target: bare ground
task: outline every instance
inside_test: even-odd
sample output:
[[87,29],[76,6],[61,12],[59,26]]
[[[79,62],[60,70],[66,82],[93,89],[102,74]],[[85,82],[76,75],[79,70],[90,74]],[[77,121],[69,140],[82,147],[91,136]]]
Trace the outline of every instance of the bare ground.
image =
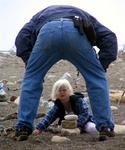
[[[37,150],[84,150],[124,150],[125,148],[125,134],[117,135],[115,137],[103,142],[99,142],[98,139],[98,135],[86,134],[82,134],[78,136],[69,136],[72,142],[56,143],[51,142],[51,139],[54,134],[49,132],[43,132],[40,136],[36,137],[32,136],[26,141],[21,142],[15,141],[10,138],[11,134],[10,136],[0,136],[0,150],[32,150],[30,149]],[[73,87],[75,91],[82,91],[82,92],[86,91],[84,80],[81,78],[81,74],[78,78],[76,69],[73,65],[66,61],[61,61],[55,65],[50,69],[45,78],[43,95],[45,99],[48,99],[50,94],[53,83],[60,77],[63,73],[68,72],[71,74],[72,78],[70,79]],[[11,83],[15,83],[15,81],[19,81],[22,79],[24,71],[24,65],[22,61],[14,55],[10,55],[0,54],[0,80],[6,79]],[[106,74],[109,85],[109,88],[112,89],[125,90],[125,53],[119,53],[119,55],[117,61],[113,62],[108,70]],[[120,123],[124,120],[125,108],[124,103],[121,103],[117,112],[113,112],[113,117],[116,124],[122,124]],[[15,112],[17,110],[17,106],[14,104],[9,103],[11,104],[7,105],[0,105],[0,117],[4,117],[8,114]],[[19,96],[20,81],[18,84],[10,84],[10,85],[8,93],[8,97],[11,97],[13,95]],[[17,120],[10,120],[8,121],[0,122],[0,126],[1,124],[6,127],[10,127],[14,125],[16,121]],[[111,105],[113,105],[117,106],[117,102],[111,102]],[[36,122],[39,120],[35,120]]]

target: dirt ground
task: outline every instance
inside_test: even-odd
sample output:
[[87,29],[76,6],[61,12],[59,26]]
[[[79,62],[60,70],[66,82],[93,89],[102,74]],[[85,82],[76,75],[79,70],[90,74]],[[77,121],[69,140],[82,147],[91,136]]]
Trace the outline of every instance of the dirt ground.
[[[30,149],[37,150],[124,150],[125,148],[125,134],[117,135],[115,137],[103,142],[99,142],[98,139],[98,134],[82,134],[78,136],[70,136],[68,137],[72,140],[69,142],[59,143],[55,143],[51,142],[51,139],[54,134],[49,132],[43,132],[40,136],[36,137],[32,136],[26,141],[20,142],[12,140],[9,136],[0,136],[0,150],[32,150]],[[7,79],[9,83],[9,86],[8,97],[11,97],[13,95],[19,96],[20,87],[20,84],[23,77],[24,69],[25,68],[23,63],[19,57],[18,59],[15,55],[5,54],[0,54],[0,80]],[[45,78],[43,96],[46,99],[48,99],[50,94],[53,83],[63,75],[63,73],[68,72],[72,75],[70,80],[73,87],[75,91],[77,91],[86,92],[85,83],[83,79],[80,74],[77,78],[77,73],[76,69],[73,65],[66,61],[61,61],[59,62],[50,69]],[[117,61],[113,62],[110,66],[106,74],[107,79],[109,84],[109,88],[112,89],[125,90],[125,53],[120,52],[122,53],[119,53]],[[118,111],[113,113],[114,122],[117,124],[121,124],[121,122],[125,120],[124,115],[125,117],[125,104],[121,103],[118,108]],[[17,106],[15,104],[11,103],[7,105],[1,105],[0,103],[0,117],[4,117],[8,114],[15,112],[17,110]],[[11,120],[0,122],[0,125],[4,125],[6,127],[10,127],[16,124],[16,118],[15,120]],[[117,106],[117,102],[111,102],[111,105]],[[36,123],[39,120],[35,120]]]

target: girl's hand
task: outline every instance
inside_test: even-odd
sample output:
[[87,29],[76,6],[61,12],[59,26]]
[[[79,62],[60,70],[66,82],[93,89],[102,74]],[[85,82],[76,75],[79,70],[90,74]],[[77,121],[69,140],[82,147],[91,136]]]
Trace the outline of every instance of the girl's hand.
[[33,131],[33,135],[37,135],[36,136],[41,134],[41,130],[40,129],[36,129]]

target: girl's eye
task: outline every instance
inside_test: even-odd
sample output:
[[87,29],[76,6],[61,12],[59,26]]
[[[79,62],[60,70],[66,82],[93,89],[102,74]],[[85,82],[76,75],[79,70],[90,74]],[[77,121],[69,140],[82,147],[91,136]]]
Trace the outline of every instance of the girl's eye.
[[58,91],[63,92],[68,91],[65,89],[62,89]]

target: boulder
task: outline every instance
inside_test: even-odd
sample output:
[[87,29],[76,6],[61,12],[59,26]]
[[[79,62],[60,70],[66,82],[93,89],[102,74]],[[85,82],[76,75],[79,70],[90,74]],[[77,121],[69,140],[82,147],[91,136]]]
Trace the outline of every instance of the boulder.
[[124,93],[125,91],[115,90],[110,90],[110,94],[109,94],[111,102],[112,101],[114,101],[120,103],[121,102],[125,102],[125,94]]
[[70,139],[69,138],[61,136],[53,136],[51,140],[53,142],[67,142],[68,141],[69,143]]
[[73,136],[80,135],[80,129],[78,128],[72,129],[68,129],[62,128],[61,130],[61,134],[64,136]]
[[125,125],[125,120],[124,120],[120,123],[123,125]]
[[111,110],[114,111],[118,111],[118,107],[114,106],[111,106]]
[[71,129],[77,128],[77,120],[62,120],[61,125],[62,128]]
[[120,125],[116,124],[114,130],[116,134],[125,134],[125,125]]
[[64,119],[65,117],[65,120],[78,120],[78,116],[76,115],[65,115]]

